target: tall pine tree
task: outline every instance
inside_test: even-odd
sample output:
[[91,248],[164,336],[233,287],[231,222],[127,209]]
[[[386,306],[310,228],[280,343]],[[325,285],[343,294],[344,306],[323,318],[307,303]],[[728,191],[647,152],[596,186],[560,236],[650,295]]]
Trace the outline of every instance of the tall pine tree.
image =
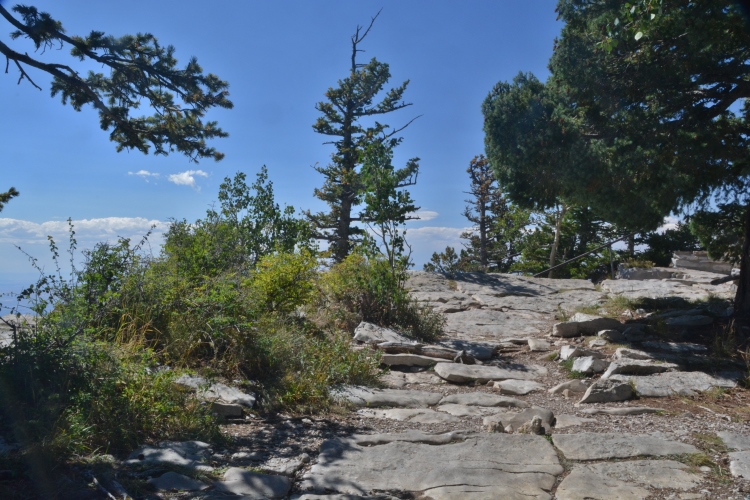
[[[354,244],[362,240],[364,229],[353,224],[370,222],[372,218],[357,212],[356,207],[362,204],[367,186],[361,174],[361,168],[365,153],[369,145],[379,142],[390,151],[401,142],[403,138],[395,136],[413,121],[396,130],[378,121],[376,117],[410,106],[402,98],[408,84],[408,80],[398,87],[388,90],[380,101],[376,103],[376,98],[390,79],[389,65],[378,61],[374,58],[365,64],[357,64],[357,54],[364,51],[358,47],[368,34],[379,14],[378,12],[365,30],[359,25],[351,39],[352,45],[350,75],[339,82],[337,88],[329,88],[325,95],[326,101],[319,102],[315,108],[323,114],[313,126],[315,132],[336,138],[325,144],[334,144],[335,150],[328,165],[315,167],[325,178],[323,186],[315,189],[314,195],[329,205],[330,211],[313,214],[308,211],[307,215],[313,227],[315,238],[328,242],[331,254],[335,261],[341,261],[346,257]],[[406,168],[414,174],[407,176],[395,188],[399,189],[415,183],[419,158],[409,160]],[[372,118],[373,124],[365,125],[360,120]]]

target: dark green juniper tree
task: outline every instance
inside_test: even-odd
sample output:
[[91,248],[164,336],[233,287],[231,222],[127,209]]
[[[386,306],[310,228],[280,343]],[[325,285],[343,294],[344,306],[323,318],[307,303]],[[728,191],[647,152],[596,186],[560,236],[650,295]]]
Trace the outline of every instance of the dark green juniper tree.
[[[364,195],[368,187],[362,178],[361,167],[367,147],[375,143],[381,143],[389,152],[403,140],[397,134],[409,125],[413,120],[397,130],[377,121],[377,117],[412,105],[403,101],[403,95],[409,82],[388,90],[379,102],[375,100],[390,78],[389,65],[378,61],[374,58],[364,65],[356,62],[357,54],[364,51],[358,47],[368,34],[379,14],[371,20],[366,30],[359,26],[351,39],[352,46],[350,75],[338,82],[338,88],[329,88],[325,95],[327,100],[317,104],[315,108],[323,114],[312,127],[317,133],[334,137],[328,144],[333,144],[336,150],[327,166],[314,168],[325,177],[323,187],[315,189],[314,195],[329,205],[330,211],[313,214],[308,211],[307,215],[313,226],[316,238],[328,242],[333,259],[338,262],[345,258],[354,244],[363,240],[364,229],[354,224],[374,221],[372,213],[364,214],[356,211],[356,207],[362,204]],[[404,175],[398,174],[402,181],[394,187],[400,189],[415,184],[419,158],[413,158],[407,162]],[[361,120],[371,119],[373,125],[364,125]]]
[[[528,115],[518,117],[529,137],[539,139],[540,153],[524,147],[508,148],[502,128],[493,126],[494,117],[503,113],[495,91],[485,100],[485,126],[489,158],[504,185],[515,199],[548,200],[550,176],[554,176],[560,194],[571,202],[592,208],[602,219],[641,231],[656,229],[666,215],[717,196],[743,207],[744,242],[741,251],[741,277],[735,301],[735,318],[750,324],[750,166],[748,152],[750,105],[750,33],[739,7],[731,0],[642,0],[626,3],[616,0],[593,2],[586,0],[560,0],[557,10],[565,24],[550,61],[551,75],[537,101],[545,106],[527,106]],[[578,160],[557,162],[553,171],[533,159],[554,154]]]
[[[61,22],[32,6],[16,5],[12,9],[21,19],[15,17],[0,4],[0,15],[14,28],[7,43],[0,39],[0,52],[6,59],[6,71],[11,64],[19,71],[19,83],[24,79],[41,91],[28,72],[32,68],[52,75],[51,96],[61,96],[63,104],[69,103],[78,112],[88,103],[99,111],[101,129],[110,131],[110,139],[117,144],[117,150],[136,149],[146,154],[153,147],[154,154],[166,155],[177,150],[195,161],[201,158],[221,159],[224,155],[206,144],[207,140],[228,135],[212,121],[204,122],[203,117],[211,107],[231,108],[232,104],[228,97],[228,84],[212,74],[205,75],[196,59],[192,57],[184,68],[178,68],[173,46],[162,46],[152,34],[128,35],[116,38],[95,30],[84,37],[66,35]],[[58,60],[46,61],[42,59],[59,53],[52,48],[69,48],[73,61],[92,61],[106,69],[108,73],[90,71],[84,76],[67,62]],[[36,53],[33,58],[25,48],[12,48],[12,43],[19,39],[30,40]],[[131,111],[139,108],[143,102],[154,112],[151,116],[131,116]]]

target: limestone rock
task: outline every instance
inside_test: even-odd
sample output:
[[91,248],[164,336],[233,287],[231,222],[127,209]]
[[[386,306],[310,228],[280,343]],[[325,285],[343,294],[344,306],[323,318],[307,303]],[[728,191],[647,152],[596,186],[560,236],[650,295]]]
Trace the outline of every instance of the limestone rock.
[[383,342],[393,342],[410,343],[411,341],[402,335],[390,329],[381,327],[367,322],[361,322],[356,328],[354,332],[354,340],[364,343],[371,344],[375,344]]
[[690,472],[688,466],[678,462],[669,460],[636,460],[623,462],[586,464],[575,465],[570,473],[558,487],[556,495],[557,500],[578,500],[583,498],[593,500],[638,500],[654,495],[648,488],[665,488],[681,490],[687,490],[695,487],[702,481],[701,477]]
[[460,422],[460,419],[451,414],[424,408],[418,409],[397,408],[384,410],[372,409],[360,410],[358,413],[363,416],[388,419],[400,421],[405,421],[417,423],[431,424],[454,423]]
[[651,354],[641,351],[633,349],[627,348],[617,348],[613,356],[614,360],[620,360],[624,359],[633,360],[631,359],[640,360],[650,360],[654,358]]
[[[538,407],[530,407],[518,413],[500,413],[485,417],[483,421],[484,426],[490,426],[492,422],[501,422],[503,427],[510,427],[518,432],[523,428],[528,433],[549,433],[554,422],[554,416],[551,410]],[[532,422],[535,418],[539,419],[539,427],[536,427]],[[540,427],[544,432],[539,432]],[[530,432],[535,429],[537,431]]]
[[472,406],[495,407],[505,407],[526,408],[530,407],[530,404],[521,400],[509,397],[481,392],[473,392],[469,393],[462,393],[445,396],[440,402],[441,405],[448,404],[456,404]]
[[214,487],[214,491],[224,493],[231,493],[237,495],[243,495],[243,498],[253,499],[282,498],[286,497],[291,487],[291,479],[281,476],[256,473],[240,468],[234,467],[229,469],[225,472],[223,481],[215,483]]
[[348,386],[333,392],[333,398],[346,401],[355,406],[381,407],[384,406],[414,408],[419,408],[436,405],[442,398],[442,394],[433,392],[410,390],[384,389],[377,389],[355,386]]
[[440,346],[459,351],[464,351],[473,358],[480,361],[486,361],[492,358],[495,350],[494,346],[486,343],[466,341],[454,339],[440,342]]
[[200,491],[210,487],[206,483],[191,478],[187,476],[170,471],[165,473],[159,477],[150,479],[147,481],[158,491],[170,491],[174,490],[183,491]]
[[544,386],[537,382],[524,380],[505,380],[493,383],[493,388],[502,394],[515,395],[525,395],[534,391],[543,390]]
[[736,386],[736,381],[729,378],[712,376],[702,372],[667,372],[648,376],[611,375],[608,380],[614,380],[632,383],[635,387],[635,391],[639,396],[652,397],[667,397],[672,395],[693,396],[701,392],[717,387],[732,388]]
[[604,414],[618,416],[627,416],[656,413],[661,410],[655,408],[639,407],[634,407],[599,408],[582,409],[582,413],[593,415],[598,414]]
[[606,371],[602,375],[601,379],[606,379],[615,374],[638,375],[647,375],[665,372],[671,370],[676,370],[678,365],[671,363],[658,363],[651,360],[628,359],[624,358],[610,364]]
[[580,401],[580,403],[588,403],[611,402],[624,401],[632,398],[634,395],[633,389],[629,383],[610,379],[605,380],[599,380],[589,387]]
[[585,357],[592,357],[601,359],[605,357],[602,353],[594,350],[588,349],[578,346],[570,346],[566,345],[561,348],[560,353],[560,359],[564,361],[572,358]]
[[548,493],[555,484],[555,477],[563,471],[553,447],[541,436],[493,433],[464,435],[462,439],[450,434],[436,444],[434,440],[444,435],[437,436],[409,434],[404,441],[400,434],[380,435],[374,440],[370,437],[363,439],[358,436],[328,440],[322,444],[318,461],[304,476],[300,486],[301,491],[324,492],[355,495],[365,495],[374,490],[389,491],[396,490],[415,494],[429,490],[429,496],[434,499],[459,498],[473,500],[493,498],[514,500],[532,498],[549,499]]
[[437,358],[414,354],[383,354],[381,360],[382,363],[389,366],[415,366],[428,367],[444,360]]
[[710,325],[714,321],[712,317],[703,315],[691,315],[689,316],[680,316],[666,319],[665,322],[668,326],[677,327],[696,327]]
[[698,449],[691,445],[675,441],[663,439],[650,435],[642,435],[623,433],[582,433],[578,434],[553,434],[553,441],[556,447],[570,460],[606,460],[618,458],[629,458],[641,456],[663,456],[698,453]]
[[481,365],[468,365],[453,363],[440,363],[435,366],[434,372],[442,378],[450,382],[457,383],[463,383],[477,381],[481,383],[485,383],[491,380],[505,380],[509,379],[526,380],[531,380],[546,375],[546,369],[535,365],[515,365],[509,368],[503,368],[495,366]]
[[591,423],[596,422],[596,419],[588,418],[582,418],[574,415],[560,414],[555,416],[555,423],[554,427],[557,429],[561,429],[569,427],[577,426],[586,423]]
[[577,358],[576,357],[572,367],[572,371],[583,373],[590,375],[596,373],[604,372],[611,362],[591,356],[582,357]]
[[243,413],[243,406],[236,404],[232,404],[215,401],[211,405],[211,411],[217,415],[221,417],[228,418],[238,418],[242,417]]
[[235,388],[226,385],[222,383],[209,383],[207,379],[200,377],[187,375],[183,375],[174,380],[176,384],[191,388],[195,390],[198,397],[207,400],[220,400],[227,403],[233,403],[240,404],[249,408],[252,408],[256,400],[255,395],[247,394]]
[[476,406],[452,403],[440,404],[436,409],[441,412],[444,412],[457,417],[482,417],[488,414],[492,414],[501,411],[499,407],[488,407]]
[[193,470],[212,471],[213,467],[205,464],[205,458],[210,447],[207,443],[196,441],[189,441],[185,442],[168,442],[160,443],[158,447],[146,446],[134,451],[124,463],[127,465],[170,465],[187,468]]
[[571,393],[585,393],[588,389],[590,387],[580,380],[575,379],[559,384],[547,391],[551,394],[559,394],[568,389]]
[[569,322],[578,324],[578,332],[585,335],[594,335],[599,331],[608,329],[621,330],[623,329],[623,325],[618,321],[614,319],[581,313],[576,313],[569,321]]
[[744,451],[750,451],[750,435],[726,431],[722,432],[718,432],[717,434],[722,440],[729,450]]
[[739,451],[728,453],[730,461],[730,473],[735,477],[742,477],[746,479],[750,479],[750,451]]
[[530,338],[528,340],[529,350],[533,352],[545,352],[550,350],[551,348],[550,344],[546,341],[541,339]]

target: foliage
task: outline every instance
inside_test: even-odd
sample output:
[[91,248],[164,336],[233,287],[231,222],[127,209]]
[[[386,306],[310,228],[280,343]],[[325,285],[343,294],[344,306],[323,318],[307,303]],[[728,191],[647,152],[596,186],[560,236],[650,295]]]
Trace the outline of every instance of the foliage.
[[466,201],[467,204],[463,214],[474,226],[473,230],[462,233],[461,238],[468,240],[465,253],[462,251],[463,268],[489,272],[508,272],[518,253],[518,244],[529,221],[530,212],[509,203],[500,189],[488,161],[482,154],[472,159],[467,169],[471,182],[469,194],[473,197]]
[[275,251],[290,252],[298,246],[309,247],[310,239],[309,228],[306,222],[294,217],[294,208],[288,205],[282,210],[275,201],[272,182],[268,180],[268,173],[265,165],[257,175],[256,181],[249,187],[246,183],[246,175],[239,171],[233,179],[225,178],[219,192],[220,210],[209,209],[205,218],[189,224],[186,220],[172,222],[165,237],[164,252],[178,267],[181,273],[192,277],[214,276],[224,271],[231,270],[244,273],[256,265],[260,258]]
[[13,198],[19,195],[19,192],[12,186],[9,190],[3,193],[0,193],[0,213],[7,203]]
[[441,334],[444,320],[441,315],[433,312],[410,297],[405,286],[408,276],[406,270],[403,266],[394,271],[385,259],[376,256],[368,257],[362,252],[358,251],[351,254],[340,263],[334,265],[321,279],[322,294],[320,308],[325,310],[328,316],[326,321],[341,329],[352,331],[361,321],[365,321],[388,327],[394,327],[410,337],[427,341],[435,339]]
[[[31,41],[39,56],[56,53],[52,48],[69,48],[72,58],[108,69],[110,75],[90,70],[85,78],[73,67],[61,62],[44,62],[41,57],[30,57],[26,49],[15,49],[0,40],[0,52],[19,70],[19,82],[24,79],[40,90],[27,72],[29,66],[52,75],[51,95],[61,95],[63,104],[69,103],[77,112],[89,103],[98,111],[102,130],[110,130],[110,140],[117,143],[117,150],[134,149],[147,153],[153,147],[155,154],[165,155],[176,150],[195,161],[201,158],[221,159],[225,155],[206,145],[206,140],[228,136],[214,121],[202,122],[206,112],[213,107],[232,108],[228,96],[228,84],[212,74],[205,75],[196,59],[192,57],[184,68],[178,68],[174,47],[161,45],[152,34],[127,35],[116,39],[100,31],[92,31],[87,37],[67,36],[61,22],[31,6],[16,5],[12,9],[21,19],[16,18],[0,4],[0,15],[15,28],[9,37],[14,41],[22,37]],[[131,111],[139,108],[143,100],[155,112],[150,116],[131,116]]]
[[690,220],[690,230],[705,248],[712,259],[721,260],[726,260],[736,265],[740,262],[742,255],[744,235],[743,226],[746,208],[737,203],[719,204],[717,211],[703,210],[697,211]]
[[636,239],[636,243],[640,245],[647,245],[647,249],[638,253],[638,259],[650,261],[656,266],[665,267],[669,266],[671,262],[672,256],[675,251],[692,251],[702,249],[701,244],[694,234],[692,228],[692,223],[680,223],[673,229],[668,229],[661,233],[654,231],[639,235]]
[[[411,105],[401,100],[409,81],[387,91],[381,101],[375,102],[376,96],[381,93],[391,76],[388,64],[372,59],[366,64],[356,63],[357,52],[363,52],[358,47],[367,35],[378,15],[363,32],[360,26],[352,37],[351,69],[348,77],[338,81],[338,88],[329,88],[325,95],[327,101],[319,102],[315,108],[323,114],[313,126],[315,132],[336,138],[329,143],[336,147],[330,162],[326,167],[315,167],[325,178],[323,186],[315,189],[314,196],[330,205],[330,212],[306,213],[315,230],[315,238],[326,241],[336,262],[342,261],[354,245],[362,241],[364,229],[353,224],[360,222],[374,222],[380,226],[374,219],[389,220],[384,214],[373,213],[374,201],[383,201],[382,195],[375,195],[365,213],[355,213],[356,207],[362,204],[367,191],[373,188],[375,169],[380,174],[387,174],[387,183],[393,186],[383,191],[391,193],[391,202],[383,208],[387,212],[395,208],[399,214],[414,202],[393,194],[393,188],[402,188],[415,183],[419,158],[411,158],[403,169],[396,170],[390,165],[391,151],[403,140],[395,135],[406,127],[392,129],[377,120],[370,126],[361,123],[363,119],[376,118]],[[362,172],[363,162],[370,165],[370,173]]]
[[[559,226],[560,230],[558,243],[559,251],[555,252],[555,265],[590,251],[613,237],[615,229],[598,218],[590,210],[579,207],[573,207],[565,213]],[[534,274],[539,273],[550,267],[550,247],[554,244],[557,214],[549,211],[544,213],[533,214],[533,226],[523,234],[518,245],[521,255],[517,262],[510,269],[514,271]],[[580,278],[600,281],[610,274],[610,257],[608,248],[603,248],[554,271],[555,278]],[[615,266],[622,257],[617,250],[613,250],[613,259]]]
[[462,272],[471,271],[466,266],[466,250],[461,250],[461,256],[457,255],[453,247],[446,246],[445,252],[433,252],[430,262],[424,264],[423,269],[429,272],[437,272],[444,273],[449,276],[453,276],[458,272]]

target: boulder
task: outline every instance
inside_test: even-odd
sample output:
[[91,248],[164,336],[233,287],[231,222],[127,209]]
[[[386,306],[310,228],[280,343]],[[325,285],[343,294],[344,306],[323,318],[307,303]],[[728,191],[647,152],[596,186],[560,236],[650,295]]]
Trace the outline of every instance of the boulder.
[[580,403],[592,403],[613,402],[629,400],[635,395],[633,389],[629,383],[608,379],[606,380],[599,380],[589,387],[580,401]]
[[589,375],[604,372],[611,362],[592,356],[575,358],[571,371],[583,373]]
[[240,404],[249,408],[254,406],[256,399],[254,395],[245,393],[235,388],[226,385],[222,383],[211,383],[205,378],[196,376],[184,375],[175,379],[175,383],[196,390],[196,394],[199,398],[212,401],[219,400],[228,403],[233,403]]
[[371,344],[376,344],[384,342],[410,343],[410,340],[404,336],[390,329],[382,327],[363,321],[356,328],[354,332],[354,340],[364,343]]

